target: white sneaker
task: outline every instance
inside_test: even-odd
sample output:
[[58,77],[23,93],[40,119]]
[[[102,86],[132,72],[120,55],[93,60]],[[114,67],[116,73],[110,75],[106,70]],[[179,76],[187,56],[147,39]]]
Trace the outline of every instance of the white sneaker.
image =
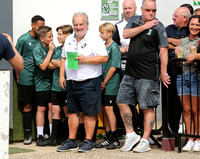
[[193,151],[195,152],[199,152],[200,150],[200,141],[198,140],[199,141],[195,141],[194,144]]
[[152,150],[151,149],[149,143],[143,139],[141,139],[139,144],[133,149],[133,152],[144,152]]
[[192,150],[194,146],[194,142],[192,140],[188,140],[186,144],[183,148],[182,150],[185,151],[191,151]]
[[149,144],[154,145],[155,143],[152,139],[150,136],[148,142],[149,140]]
[[136,134],[132,137],[127,137],[127,134],[126,137],[125,142],[123,147],[121,147],[120,151],[122,151],[123,152],[132,150],[133,146],[137,143],[138,143],[141,137],[139,137],[141,136]]

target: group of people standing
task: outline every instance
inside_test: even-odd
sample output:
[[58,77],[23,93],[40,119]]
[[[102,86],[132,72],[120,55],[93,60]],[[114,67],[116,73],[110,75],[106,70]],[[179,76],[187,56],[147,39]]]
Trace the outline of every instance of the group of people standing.
[[[154,109],[159,105],[160,79],[166,88],[171,82],[170,77],[167,72],[168,56],[168,50],[172,51],[174,57],[179,45],[183,47],[183,56],[190,62],[200,58],[197,54],[191,56],[189,46],[192,45],[198,45],[199,39],[198,35],[200,30],[199,16],[191,16],[189,9],[182,7],[178,8],[173,15],[174,25],[166,28],[156,17],[156,13],[157,9],[155,0],[143,0],[141,10],[142,16],[135,15],[137,7],[134,0],[123,0],[123,7],[124,19],[114,26],[112,23],[105,23],[99,26],[100,36],[95,34],[88,29],[89,22],[87,14],[83,12],[75,13],[72,19],[73,27],[69,25],[60,26],[56,29],[58,41],[62,46],[54,47],[52,29],[45,25],[45,19],[39,15],[32,18],[31,30],[21,36],[17,41],[16,48],[24,60],[24,69],[20,72],[16,71],[19,94],[19,101],[23,101],[23,121],[25,137],[24,144],[32,144],[32,138],[31,130],[32,124],[32,110],[34,103],[37,105],[36,122],[37,130],[37,146],[44,146],[48,145],[55,146],[59,145],[58,132],[61,116],[61,109],[63,109],[66,117],[68,117],[69,136],[56,151],[61,152],[71,150],[78,150],[78,152],[84,152],[100,148],[115,149],[121,146],[116,134],[117,128],[117,120],[113,108],[117,103],[123,123],[124,123],[126,134],[125,144],[119,150],[123,152],[133,150],[135,152],[145,152],[151,150],[148,140],[155,120],[155,114]],[[133,116],[130,107],[138,104],[144,115],[144,131],[142,138],[134,131],[132,118]],[[97,116],[101,111],[102,104],[105,114],[106,138],[102,142],[95,144],[93,138],[97,121]],[[189,118],[187,113],[190,94],[184,92],[183,96],[179,89],[182,78],[177,77],[177,89],[183,106],[185,121]],[[76,137],[80,121],[80,115],[84,123],[85,133],[85,138],[83,142],[78,144]],[[44,139],[44,133],[45,113],[48,109],[48,116],[50,135],[50,140]],[[186,145],[188,150],[200,151],[200,143],[197,139],[194,145],[194,139],[190,139]],[[194,94],[191,94],[195,101],[197,97],[196,84],[197,78],[194,74]],[[194,118],[194,122],[193,127],[200,128],[196,124],[197,118]],[[186,77],[188,70],[187,64],[184,64],[185,72]],[[178,18],[183,18],[184,26],[179,26],[181,20]],[[79,68],[69,68],[72,63]],[[186,28],[188,28],[189,34],[186,34]],[[188,36],[178,41],[175,40]],[[180,36],[174,34],[176,33],[181,34]]]

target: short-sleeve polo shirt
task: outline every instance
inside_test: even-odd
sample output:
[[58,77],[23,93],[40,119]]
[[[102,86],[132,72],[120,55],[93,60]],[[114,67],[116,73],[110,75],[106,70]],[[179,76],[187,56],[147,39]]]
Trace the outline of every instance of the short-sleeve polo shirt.
[[[159,56],[160,48],[163,47],[168,47],[168,41],[164,25],[160,22],[157,25],[140,33],[131,39],[128,54],[128,58],[126,67],[125,72],[128,75],[138,79],[144,79],[157,80],[158,75],[159,73],[158,69],[159,61]],[[142,20],[142,16],[131,16],[133,17],[129,18],[128,23],[125,28],[126,29],[138,27],[143,24]]]
[[78,54],[81,54],[87,57],[102,56],[108,56],[105,46],[104,42],[103,41],[98,34],[94,34],[93,32],[89,31],[88,30],[85,36],[81,41],[77,43],[75,36],[75,34],[72,34],[70,35],[66,38],[64,47],[62,53],[62,57],[67,59],[65,61],[65,65],[67,80],[85,81],[83,80],[99,77],[102,73],[102,71],[101,64],[79,64],[77,70],[73,69],[68,69],[67,52],[78,52]]

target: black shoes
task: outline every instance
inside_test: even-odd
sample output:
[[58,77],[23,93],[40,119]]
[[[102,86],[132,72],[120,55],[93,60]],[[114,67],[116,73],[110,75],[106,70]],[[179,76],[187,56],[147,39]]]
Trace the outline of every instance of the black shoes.
[[40,136],[38,137],[36,142],[36,146],[47,146],[49,144],[49,140],[46,140],[42,135],[38,135]]

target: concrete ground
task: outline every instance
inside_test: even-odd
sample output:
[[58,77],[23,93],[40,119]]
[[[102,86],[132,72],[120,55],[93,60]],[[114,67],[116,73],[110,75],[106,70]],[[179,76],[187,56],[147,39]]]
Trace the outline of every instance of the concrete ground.
[[[176,146],[175,151],[169,151],[167,152],[160,149],[155,145],[151,145],[152,150],[148,152],[142,153],[133,153],[132,151],[128,152],[122,152],[121,153],[119,149],[111,150],[106,150],[105,148],[101,149],[96,149],[95,151],[91,151],[86,153],[78,153],[77,151],[63,152],[56,152],[56,147],[49,147],[51,146],[44,147],[40,147],[36,146],[36,143],[34,142],[30,145],[23,145],[22,141],[17,143],[15,143],[8,145],[11,147],[15,147],[36,150],[33,152],[14,154],[9,155],[9,159],[132,159],[130,158],[139,159],[200,159],[200,152],[198,153],[190,152],[186,152],[178,153],[177,147]],[[121,144],[122,145],[123,145],[124,139],[120,140]]]

